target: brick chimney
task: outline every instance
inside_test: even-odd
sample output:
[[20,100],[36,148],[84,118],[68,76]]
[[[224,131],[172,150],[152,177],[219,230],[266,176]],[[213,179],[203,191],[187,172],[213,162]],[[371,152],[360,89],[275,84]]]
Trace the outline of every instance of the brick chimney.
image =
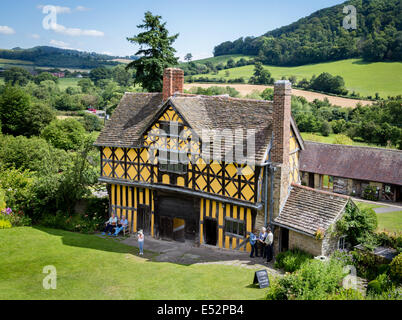
[[179,93],[183,93],[184,81],[184,74],[183,70],[176,68],[168,68],[164,70],[163,81],[163,101],[165,101],[174,94],[178,92]]
[[289,147],[290,130],[291,108],[291,83],[286,80],[276,81],[274,85],[273,126],[274,137],[273,152],[271,158],[272,162],[277,163],[282,163],[289,164]]
[[289,141],[290,137],[291,103],[291,82],[284,80],[276,82],[274,86],[273,119],[273,131],[274,135],[273,146],[271,153],[271,160],[275,166],[274,181],[274,193],[273,218],[277,217],[287,198],[289,193],[290,183],[290,165],[289,161],[290,153],[290,146]]

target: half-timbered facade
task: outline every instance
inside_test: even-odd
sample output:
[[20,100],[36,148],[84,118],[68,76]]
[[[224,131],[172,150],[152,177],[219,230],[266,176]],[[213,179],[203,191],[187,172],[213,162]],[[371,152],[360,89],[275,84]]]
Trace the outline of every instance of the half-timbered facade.
[[253,229],[273,222],[285,202],[292,183],[300,183],[299,170],[299,153],[303,148],[303,142],[290,113],[290,103],[291,91],[289,82],[283,81],[276,83],[274,102],[232,98],[225,96],[204,96],[183,94],[183,72],[178,69],[166,69],[164,77],[164,93],[126,93],[96,142],[101,152],[101,181],[107,183],[110,197],[110,209],[120,217],[124,215],[128,218],[132,232],[142,229],[153,237],[181,241],[192,240],[197,243],[231,249],[250,250],[249,246],[240,245]]

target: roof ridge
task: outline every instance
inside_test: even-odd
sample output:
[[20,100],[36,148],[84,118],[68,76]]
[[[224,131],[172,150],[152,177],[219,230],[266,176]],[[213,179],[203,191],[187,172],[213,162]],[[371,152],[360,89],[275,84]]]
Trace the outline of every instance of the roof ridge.
[[310,144],[328,145],[349,148],[369,149],[372,150],[381,150],[391,152],[402,153],[402,150],[386,148],[381,147],[367,146],[348,145],[340,144],[329,143],[321,142],[314,141],[304,140],[305,143]]
[[321,190],[305,186],[294,183],[292,183],[291,186],[306,190],[311,191],[318,193],[324,194],[346,199],[349,200],[352,198],[349,196],[344,195],[332,192]]
[[264,103],[269,104],[267,103],[272,103],[274,102],[270,100],[256,99],[248,98],[244,98],[232,97],[224,95],[211,95],[213,96],[208,95],[196,94],[191,94],[179,93],[174,95],[170,98],[184,97],[185,99],[186,97],[193,98],[202,98],[211,99],[213,98],[218,99],[233,100],[244,101],[257,102]]

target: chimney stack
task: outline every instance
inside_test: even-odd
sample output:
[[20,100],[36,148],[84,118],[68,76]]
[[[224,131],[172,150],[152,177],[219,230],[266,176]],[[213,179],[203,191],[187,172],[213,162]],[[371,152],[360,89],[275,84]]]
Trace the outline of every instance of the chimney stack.
[[163,81],[163,101],[165,101],[169,99],[172,95],[178,92],[179,93],[183,93],[184,81],[184,74],[183,70],[176,68],[168,68],[164,70]]
[[291,96],[292,92],[291,83],[286,80],[282,80],[275,82],[274,87],[273,124],[274,140],[271,160],[275,163],[280,164],[289,164],[289,152],[290,144],[289,146],[290,132],[291,106]]

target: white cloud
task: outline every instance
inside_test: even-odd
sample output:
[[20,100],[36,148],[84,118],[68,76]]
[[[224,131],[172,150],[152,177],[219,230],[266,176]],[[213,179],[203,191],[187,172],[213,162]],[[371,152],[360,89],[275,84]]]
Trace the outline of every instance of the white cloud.
[[69,46],[71,44],[62,41],[56,40],[51,40],[49,43],[53,46],[60,47],[58,48],[72,50],[82,51],[84,52],[86,50],[75,48],[73,48]]
[[14,29],[8,26],[0,26],[0,34],[2,34],[9,35],[14,34],[16,33]]
[[31,34],[31,36],[30,34],[31,38],[35,39],[39,39],[41,37],[37,34]]
[[62,41],[54,40],[52,40],[51,39],[50,44],[58,47],[65,48],[69,46],[69,44]]
[[98,37],[102,37],[104,36],[104,32],[95,30],[85,30],[77,28],[68,28],[62,25],[56,24],[50,24],[50,29],[58,33],[70,36],[87,36]]
[[83,6],[77,6],[75,9],[75,10],[80,12],[83,11],[88,11],[92,9],[88,8],[87,8]]

